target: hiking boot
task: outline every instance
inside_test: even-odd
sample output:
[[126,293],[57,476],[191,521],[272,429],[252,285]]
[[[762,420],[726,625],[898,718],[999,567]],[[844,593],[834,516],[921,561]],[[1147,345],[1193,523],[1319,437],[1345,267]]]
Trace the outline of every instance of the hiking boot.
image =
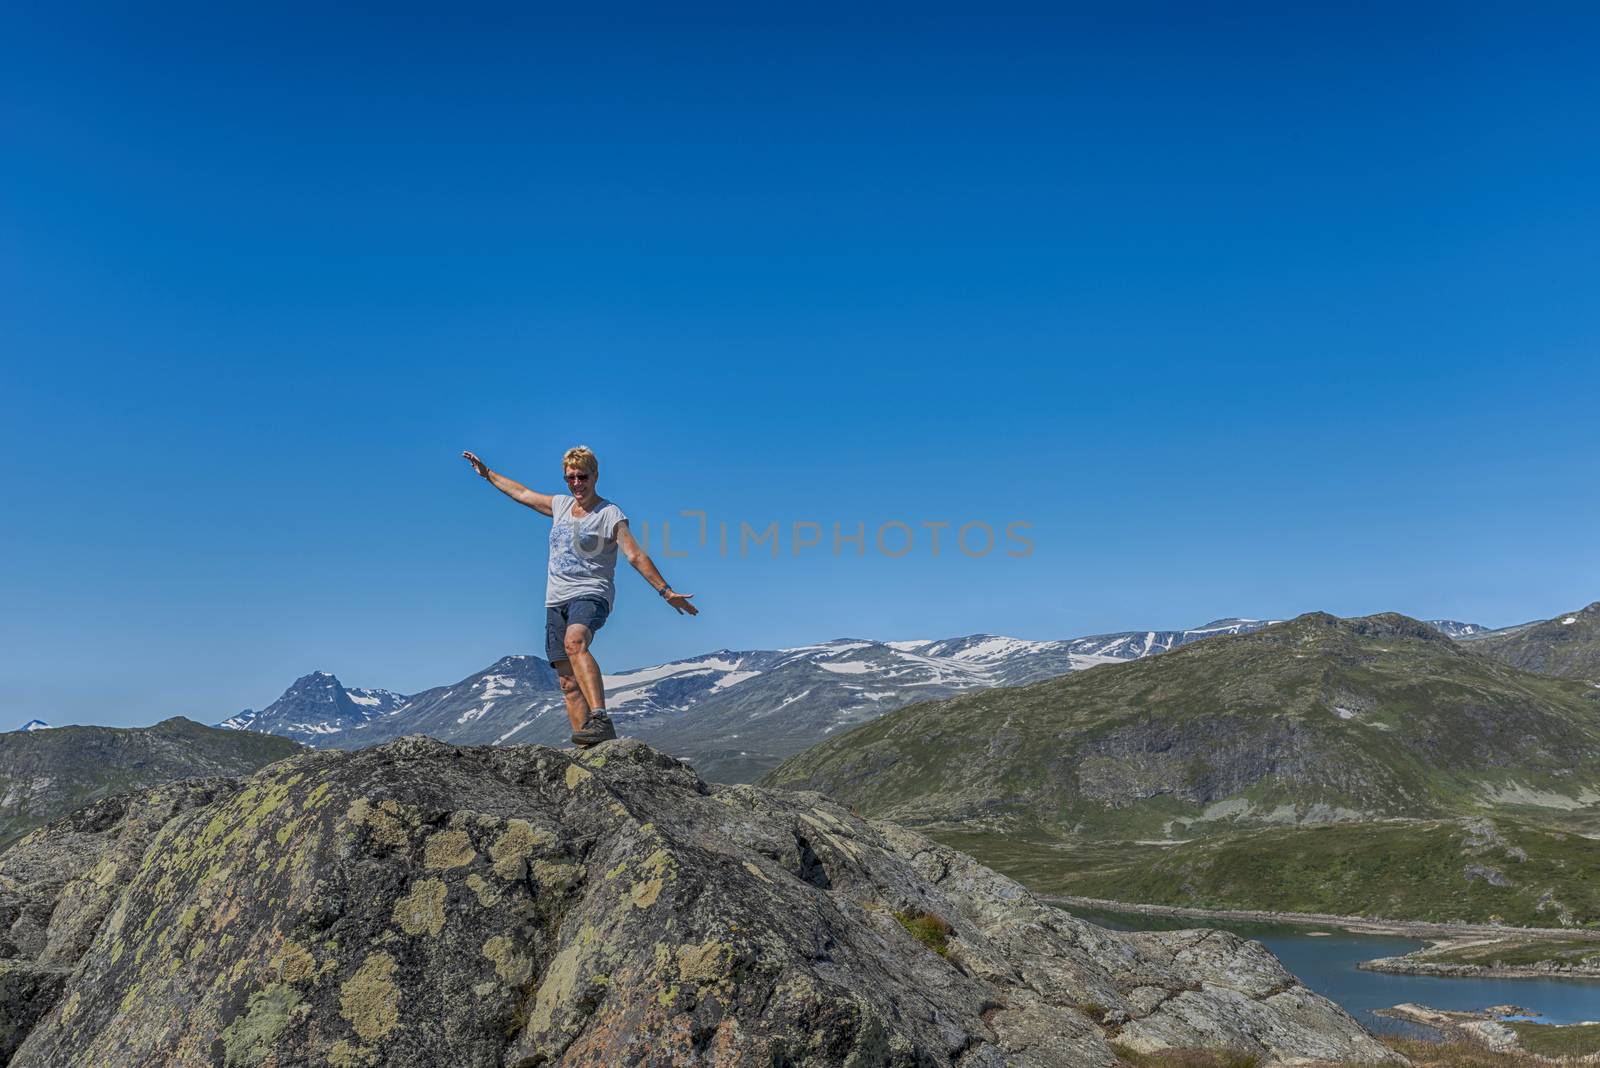
[[608,714],[602,710],[591,715],[580,728],[576,729],[571,735],[571,742],[586,748],[617,737],[615,728]]

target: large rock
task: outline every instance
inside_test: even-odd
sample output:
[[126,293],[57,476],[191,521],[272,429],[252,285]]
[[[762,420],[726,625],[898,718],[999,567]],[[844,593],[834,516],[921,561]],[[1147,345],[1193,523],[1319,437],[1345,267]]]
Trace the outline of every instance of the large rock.
[[75,963],[82,957],[131,876],[137,871],[153,838],[175,815],[232,794],[241,788],[237,779],[188,779],[129,795],[119,795],[90,804],[44,828],[35,829],[0,855],[0,1059],[11,1055],[40,1016],[51,1007]]
[[[584,753],[536,747],[462,749],[416,736],[357,753],[321,752],[283,761],[194,808],[180,805],[141,851],[122,819],[96,833],[113,842],[61,886],[40,936],[28,928],[29,961],[66,972],[30,996],[49,1005],[11,1062],[17,1068],[51,1065],[559,1065],[964,1066],[1116,1066],[1111,1039],[1145,1051],[1172,1046],[1230,1046],[1281,1064],[1322,1057],[1369,1063],[1399,1061],[1334,1005],[1305,989],[1260,946],[1221,932],[1111,933],[1039,903],[1021,887],[957,853],[891,824],[865,822],[820,795],[705,785],[690,769],[633,740],[616,741]],[[122,885],[121,893],[97,898],[85,884]]]

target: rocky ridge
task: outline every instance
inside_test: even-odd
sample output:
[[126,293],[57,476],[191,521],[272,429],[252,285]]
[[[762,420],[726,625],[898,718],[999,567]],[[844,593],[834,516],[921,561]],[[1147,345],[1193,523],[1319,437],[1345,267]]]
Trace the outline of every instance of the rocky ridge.
[[1109,1040],[1137,1050],[1222,1045],[1285,1064],[1325,1058],[1364,1063],[1401,1062],[1334,1005],[1303,987],[1261,946],[1218,931],[1117,933],[1074,919],[967,857],[892,824],[865,821],[820,795],[705,784],[686,766],[627,738],[578,754],[535,746],[460,748],[411,736],[370,750],[297,755],[245,779],[180,783],[109,802],[32,833],[0,857],[7,929],[3,1008],[16,1068],[55,1065],[534,1065],[1041,1066],[1116,1066]]
[[1472,650],[1518,668],[1543,674],[1570,677],[1600,687],[1600,600],[1580,609],[1560,614],[1550,619],[1466,636],[1462,638]]

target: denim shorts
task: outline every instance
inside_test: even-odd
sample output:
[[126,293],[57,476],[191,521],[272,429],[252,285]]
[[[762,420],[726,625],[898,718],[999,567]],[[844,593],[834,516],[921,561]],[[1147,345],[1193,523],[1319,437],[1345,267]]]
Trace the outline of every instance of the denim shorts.
[[602,598],[580,597],[556,606],[547,606],[546,641],[547,660],[552,664],[569,659],[564,647],[564,638],[568,626],[572,624],[585,625],[593,635],[603,626],[609,614],[610,608]]

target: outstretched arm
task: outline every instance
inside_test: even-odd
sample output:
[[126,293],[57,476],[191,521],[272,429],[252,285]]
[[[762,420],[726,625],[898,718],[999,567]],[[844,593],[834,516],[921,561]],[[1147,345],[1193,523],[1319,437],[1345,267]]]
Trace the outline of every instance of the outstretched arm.
[[492,471],[475,455],[469,451],[464,451],[462,455],[470,462],[478,474],[512,499],[548,516],[553,515],[551,495],[536,492],[509,478]]
[[689,602],[693,594],[680,594],[670,588],[650,558],[634,539],[624,519],[616,525],[616,537],[619,547],[629,562],[671,606],[681,614],[697,615],[699,610]]

